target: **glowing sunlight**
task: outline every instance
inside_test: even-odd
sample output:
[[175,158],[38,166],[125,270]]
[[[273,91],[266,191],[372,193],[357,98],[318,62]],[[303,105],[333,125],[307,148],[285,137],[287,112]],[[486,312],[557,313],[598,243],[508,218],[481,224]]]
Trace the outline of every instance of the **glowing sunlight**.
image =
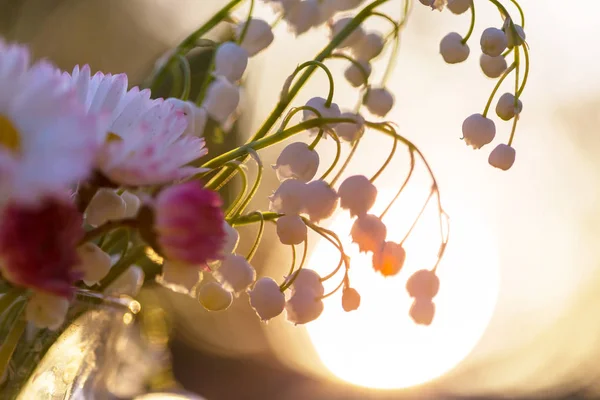
[[[345,248],[351,259],[350,281],[363,297],[360,309],[346,314],[340,306],[341,291],[326,299],[326,305],[322,317],[307,326],[308,334],[323,364],[340,379],[361,386],[384,389],[403,388],[427,382],[447,372],[463,360],[475,346],[488,324],[494,308],[499,288],[498,257],[490,234],[476,214],[463,203],[452,202],[445,198],[452,221],[451,240],[445,257],[437,270],[442,284],[435,300],[436,312],[432,325],[427,327],[415,325],[408,313],[412,301],[405,290],[406,279],[416,270],[433,267],[436,257],[439,232],[436,207],[431,203],[410,237],[405,243],[407,254],[406,264],[400,274],[392,278],[384,278],[372,269],[370,256],[359,253],[348,237],[341,237]],[[402,202],[395,205],[383,220],[388,226],[388,240],[400,241],[421,207],[428,191],[418,193],[407,192]],[[309,267],[323,273],[328,273],[331,265],[336,265],[340,254],[325,241],[319,241],[311,257]],[[351,222],[346,213],[340,213],[330,225],[336,232],[350,232]],[[372,210],[378,215],[392,197],[394,192],[380,192],[378,202]],[[338,278],[327,282],[326,290],[333,289],[344,275],[340,272]]]

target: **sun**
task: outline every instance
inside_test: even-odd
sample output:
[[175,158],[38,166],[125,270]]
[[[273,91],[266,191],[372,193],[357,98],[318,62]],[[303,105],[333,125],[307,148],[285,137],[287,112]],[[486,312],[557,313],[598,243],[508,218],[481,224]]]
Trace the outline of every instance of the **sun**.
[[[398,276],[385,279],[372,269],[370,255],[359,254],[357,248],[344,233],[340,236],[351,259],[350,283],[361,295],[361,307],[356,311],[345,313],[341,307],[341,293],[337,293],[326,299],[325,309],[320,318],[306,326],[309,337],[323,364],[340,379],[359,386],[383,389],[404,388],[424,383],[442,375],[457,365],[471,352],[486,328],[494,310],[499,287],[498,255],[489,231],[473,211],[465,208],[451,207],[446,210],[452,215],[451,238],[445,257],[438,270],[441,285],[439,293],[435,298],[436,312],[432,326],[416,326],[407,314],[412,301],[405,290],[406,279],[416,270],[433,267],[439,244],[439,227],[435,206],[429,207],[405,244],[407,255],[405,266]],[[388,240],[400,241],[423,204],[423,197],[415,195],[389,211],[384,220],[388,228]],[[331,267],[336,265],[340,255],[327,241],[320,241],[311,256],[308,267],[314,269],[323,275],[331,272]],[[340,213],[329,226],[337,233],[349,232],[352,222],[346,213]],[[373,208],[375,215],[383,209],[394,193],[379,193],[379,202]],[[334,288],[342,279],[342,273],[326,282],[326,291]]]

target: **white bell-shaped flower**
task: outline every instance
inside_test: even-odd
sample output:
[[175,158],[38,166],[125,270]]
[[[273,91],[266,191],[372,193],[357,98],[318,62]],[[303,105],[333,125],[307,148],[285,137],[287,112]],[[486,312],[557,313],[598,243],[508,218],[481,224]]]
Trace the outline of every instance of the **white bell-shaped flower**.
[[310,181],[315,175],[319,166],[319,154],[314,150],[309,148],[308,144],[301,142],[294,142],[285,147],[277,159],[276,163],[273,167],[279,180],[282,181],[289,179],[297,179],[306,182]]
[[473,147],[475,149],[479,149],[483,146],[489,143],[494,139],[496,131],[495,125],[493,121],[485,117],[481,114],[473,114],[465,119],[462,126],[463,137],[466,144]]
[[307,229],[306,225],[300,216],[296,215],[285,215],[278,218],[276,223],[277,233],[281,243],[285,245],[298,245],[305,241],[307,237]]
[[354,87],[359,87],[368,83],[368,79],[372,72],[372,68],[369,61],[357,61],[363,69],[352,63],[345,69],[344,75],[347,81]]
[[419,0],[421,4],[426,5],[424,6],[432,7],[432,6],[434,2],[434,0]]
[[516,46],[520,46],[524,44],[526,39],[526,35],[522,27],[518,24],[514,24],[514,32],[510,25],[510,19],[506,18],[503,29],[507,38],[507,48],[511,49]]
[[480,66],[483,72],[487,77],[492,78],[497,78],[501,76],[506,70],[508,66],[506,60],[503,56],[492,57],[485,54],[482,54],[480,58]]
[[428,326],[432,323],[435,312],[435,305],[430,298],[415,298],[411,306],[409,314],[413,320],[416,324]]
[[392,108],[394,104],[394,98],[393,94],[384,87],[376,88],[370,87],[367,91],[363,98],[363,103],[371,113],[377,116],[382,117],[388,114]]
[[107,275],[111,267],[111,258],[109,254],[105,252],[95,244],[91,242],[87,242],[76,249],[80,260],[78,266],[74,268],[83,273],[83,277],[82,279],[87,286],[91,286],[97,283]]
[[406,253],[403,247],[398,243],[386,241],[381,248],[373,253],[372,262],[373,268],[384,276],[394,276],[400,271],[404,264],[406,256]]
[[218,77],[209,85],[202,105],[206,110],[209,116],[220,124],[226,123],[229,118],[236,110],[239,104],[240,98],[239,88],[222,77]]
[[339,138],[346,141],[351,143],[353,142],[363,135],[365,128],[365,121],[363,117],[359,114],[351,112],[345,112],[340,115],[340,118],[345,118],[354,119],[357,123],[344,122],[336,124],[334,129]]
[[203,136],[208,118],[207,111],[202,107],[198,107],[193,101],[185,101],[175,98],[169,98],[164,101],[174,105],[177,109],[182,111],[187,118],[187,126],[184,132],[184,135],[191,135],[199,137]]
[[360,294],[353,288],[343,288],[342,299],[342,308],[347,312],[353,311],[359,308],[361,300]]
[[324,287],[321,281],[321,278],[318,273],[311,269],[303,268],[297,271],[296,271],[286,278],[286,283],[293,279],[293,282],[291,286],[292,293],[305,290],[314,292],[317,297],[323,296],[324,292]]
[[356,44],[352,46],[352,50],[354,55],[357,60],[364,61],[369,61],[377,57],[383,51],[384,45],[384,39],[379,33],[375,32],[370,32],[362,37]]
[[[342,48],[351,47],[357,45],[365,35],[365,33],[361,26],[357,26],[342,42],[337,48]],[[331,30],[330,41],[336,36],[352,21],[353,17],[345,17],[337,20],[330,25],[330,32]]]
[[223,225],[226,235],[226,237],[222,252],[223,255],[228,255],[234,253],[237,248],[239,241],[239,234],[237,230],[224,220]]
[[470,9],[471,5],[472,7],[473,0],[448,0],[448,2],[446,6],[451,12],[458,15],[463,13]]
[[32,296],[29,299],[25,309],[25,316],[26,320],[33,323],[38,328],[42,329],[47,328],[54,331],[60,328],[64,323],[69,307],[69,302],[66,298],[43,292],[34,292]]
[[351,216],[362,215],[367,213],[374,204],[377,196],[377,189],[373,183],[364,175],[356,175],[346,178],[337,191],[340,198],[340,205],[342,209],[348,209]]
[[125,213],[124,218],[135,218],[137,215],[140,208],[141,202],[138,196],[128,191],[124,191],[121,195],[121,197],[125,203],[126,209]]
[[298,214],[304,211],[307,190],[306,188],[307,184],[301,181],[294,179],[288,179],[280,184],[279,188],[275,191],[273,195],[269,197],[270,203],[270,210],[278,213],[287,214]]
[[225,289],[217,282],[207,282],[198,288],[197,298],[201,305],[208,311],[222,311],[227,309],[233,303],[233,297],[232,293]]
[[480,41],[481,49],[483,53],[488,55],[492,57],[496,57],[501,55],[503,51],[507,48],[507,38],[504,32],[500,29],[492,27],[489,27],[483,31]]
[[434,271],[423,269],[417,271],[410,276],[406,284],[406,288],[409,295],[416,298],[426,298],[433,299],[439,292],[440,281]]
[[306,189],[305,210],[312,222],[317,222],[329,218],[335,211],[338,205],[338,196],[336,192],[327,182],[320,180],[316,180],[307,184]]
[[[306,106],[313,108],[319,112],[322,118],[339,118],[341,114],[340,108],[337,104],[333,102],[328,107],[326,104],[326,99],[319,97],[314,97],[307,101]],[[314,118],[319,118],[312,110],[306,109],[303,112],[303,121],[307,121]],[[319,132],[319,128],[312,128],[308,130],[311,135],[317,134]],[[328,124],[323,127],[334,128],[336,124]]]
[[278,284],[271,277],[264,277],[257,280],[252,290],[248,292],[250,304],[262,321],[267,321],[281,314],[285,307],[285,295],[281,292]]
[[[252,57],[268,47],[274,41],[274,35],[271,26],[264,20],[255,18],[251,18],[243,40],[240,44],[242,48],[246,50],[249,56]],[[235,37],[238,41],[247,21],[243,19],[237,26],[235,32]]]
[[336,3],[338,11],[347,11],[356,8],[365,2],[365,0],[336,0]]
[[284,14],[284,18],[287,22],[288,26],[293,33],[298,36],[304,33],[316,25],[319,19],[319,2],[316,0],[303,0],[296,3],[290,7],[289,11]]
[[339,11],[337,3],[338,3],[338,0],[320,0],[319,7],[319,14],[315,22],[315,26],[319,26],[330,20]]
[[374,252],[380,250],[385,241],[387,233],[387,228],[380,218],[371,214],[367,214],[365,215],[360,215],[355,221],[351,229],[351,236],[354,243],[358,244],[360,253],[369,251]]
[[459,34],[455,32],[451,32],[442,39],[440,43],[440,53],[446,63],[451,64],[461,63],[467,59],[470,53],[469,47],[466,43],[462,43],[463,37]]
[[164,261],[162,268],[162,275],[156,276],[156,282],[173,291],[178,293],[191,294],[194,288],[202,279],[202,272],[192,266],[172,261]]
[[123,198],[117,194],[114,190],[105,188],[99,189],[90,202],[85,213],[85,218],[87,223],[94,227],[100,226],[109,221],[123,219],[126,214],[126,204]]
[[490,154],[488,160],[489,164],[496,168],[500,169],[505,171],[511,168],[515,161],[516,153],[514,148],[506,144],[498,144]]
[[242,256],[234,254],[229,254],[222,261],[219,268],[212,275],[222,284],[224,288],[237,294],[248,289],[255,280],[256,274],[255,270],[246,259]]
[[112,282],[107,287],[105,290],[105,294],[118,295],[127,295],[133,297],[137,296],[144,282],[144,272],[138,265],[133,265],[128,268]]
[[288,321],[296,325],[310,322],[318,318],[323,311],[324,307],[323,301],[312,290],[297,290],[286,303],[285,307]]
[[516,106],[515,103],[515,96],[511,93],[504,93],[499,99],[496,108],[496,113],[499,117],[505,121],[508,121],[517,115],[521,113],[523,105],[520,99],[516,99]]
[[217,48],[214,58],[214,74],[220,76],[224,77],[231,82],[234,83],[240,80],[246,70],[248,62],[248,52],[234,42],[225,42]]

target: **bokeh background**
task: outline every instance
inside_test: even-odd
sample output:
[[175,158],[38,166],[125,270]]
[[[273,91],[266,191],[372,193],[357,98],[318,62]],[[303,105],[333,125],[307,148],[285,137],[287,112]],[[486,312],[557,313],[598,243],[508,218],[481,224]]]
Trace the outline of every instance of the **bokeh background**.
[[[448,31],[466,32],[469,17],[432,12],[416,3],[408,27],[403,33],[400,57],[389,84],[397,99],[391,118],[400,125],[401,132],[420,146],[437,174],[452,222],[459,226],[447,274],[455,273],[454,285],[466,295],[461,300],[454,335],[461,336],[462,321],[480,317],[469,306],[483,302],[479,295],[495,291],[491,320],[467,358],[444,376],[415,388],[396,391],[378,391],[353,386],[338,379],[321,362],[304,328],[289,327],[281,317],[267,326],[260,324],[244,298],[225,313],[207,314],[196,301],[156,288],[174,322],[172,346],[174,374],[184,387],[212,399],[316,399],[507,397],[565,398],[598,397],[600,365],[599,260],[599,215],[598,206],[600,137],[598,133],[600,97],[600,53],[597,49],[599,3],[595,0],[521,0],[526,16],[532,67],[516,139],[517,161],[510,171],[504,174],[487,166],[487,152],[468,150],[460,140],[462,119],[482,109],[494,84],[479,72],[477,40],[471,45],[472,56],[465,64],[448,66],[438,56],[438,42]],[[36,57],[46,57],[68,70],[75,64],[89,63],[93,70],[128,73],[131,84],[141,83],[152,69],[156,59],[190,33],[224,3],[219,0],[1,0],[0,5],[0,32],[8,39],[30,44]],[[283,23],[277,26],[275,44],[252,61],[245,79],[245,113],[225,139],[212,144],[215,153],[242,141],[257,128],[275,103],[285,77],[301,62],[311,58],[328,41],[325,27],[299,38],[290,52],[291,37]],[[254,262],[260,274],[283,275],[289,264],[289,251],[262,245]],[[389,144],[375,137],[364,145],[353,169],[376,169],[381,159],[378,149]],[[475,38],[487,26],[498,22],[497,12],[484,0],[474,0],[479,7]],[[326,78],[317,74],[296,100],[295,105],[326,89]],[[269,171],[254,207],[265,209],[269,192],[276,187],[276,176]],[[407,157],[400,155],[382,184],[392,186],[396,172],[406,170]],[[349,99],[351,108],[359,95],[340,83],[335,99]],[[399,14],[399,2],[392,1],[386,10],[392,15]],[[263,152],[266,160],[274,160],[280,147]],[[227,27],[220,27],[211,38],[227,37]],[[408,318],[404,310],[397,310],[387,318]],[[355,342],[356,349],[372,346],[368,339]],[[331,67],[341,79],[342,65],[334,62]],[[321,153],[324,158],[335,148],[329,142]],[[267,229],[266,243],[275,239],[273,229]],[[386,333],[372,329],[372,342]],[[509,125],[502,125],[498,134],[508,136]],[[460,268],[463,258],[471,265],[480,269]],[[257,12],[273,19],[263,6]],[[242,254],[250,243],[241,243]],[[497,289],[487,285],[499,281]],[[246,228],[251,242],[252,228]]]

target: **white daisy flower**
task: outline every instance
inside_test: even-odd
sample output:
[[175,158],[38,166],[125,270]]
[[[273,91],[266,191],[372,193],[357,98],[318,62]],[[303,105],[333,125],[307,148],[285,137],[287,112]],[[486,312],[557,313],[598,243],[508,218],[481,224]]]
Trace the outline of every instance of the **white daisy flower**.
[[12,201],[34,205],[44,198],[66,196],[69,187],[87,176],[91,170],[91,162],[97,149],[95,141],[84,133],[96,132],[100,129],[97,118],[93,116],[86,116],[73,90],[55,67],[45,61],[30,65],[30,55],[27,48],[13,44],[6,44],[0,39],[0,121],[0,204]]
[[70,76],[80,99],[85,105],[88,112],[105,114],[109,120],[109,126],[99,137],[102,148],[96,160],[96,166],[103,174],[116,183],[136,186],[162,184],[188,177],[205,170],[187,165],[192,161],[207,154],[204,139],[185,134],[189,119],[181,108],[172,102],[161,99],[151,99],[149,89],[139,90],[138,86],[127,91],[127,76],[123,74],[114,75],[98,73],[90,77],[90,68],[86,65],[80,69],[77,65]]

